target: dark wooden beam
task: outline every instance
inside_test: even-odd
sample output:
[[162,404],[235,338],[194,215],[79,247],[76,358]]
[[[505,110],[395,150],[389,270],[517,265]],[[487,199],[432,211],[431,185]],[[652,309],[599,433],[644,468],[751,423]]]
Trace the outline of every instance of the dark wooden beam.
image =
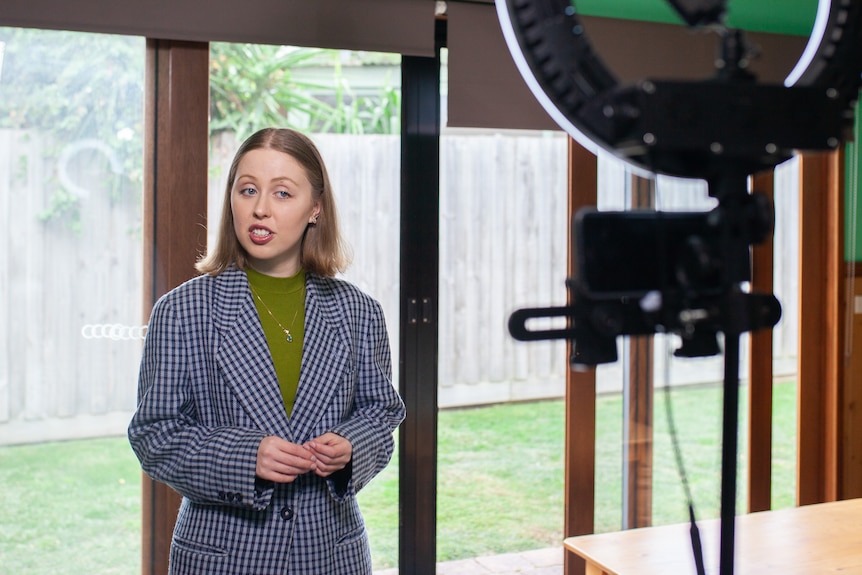
[[[147,43],[145,133],[144,214],[144,317],[148,317],[156,299],[174,287],[196,275],[194,264],[206,247],[209,57],[208,44],[148,39]],[[147,575],[166,575],[172,533],[181,498],[175,491],[144,474],[142,492],[142,574]]]
[[[409,414],[399,429],[399,573],[406,575],[434,575],[436,566],[438,332],[439,220],[440,57],[403,56],[401,66],[403,91],[402,104],[400,298],[399,388]],[[445,35],[445,22],[437,22],[438,48]]]

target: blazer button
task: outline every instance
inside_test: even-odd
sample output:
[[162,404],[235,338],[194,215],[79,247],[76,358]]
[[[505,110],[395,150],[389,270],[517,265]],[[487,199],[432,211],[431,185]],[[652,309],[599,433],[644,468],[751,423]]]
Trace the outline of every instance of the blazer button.
[[292,519],[294,515],[292,508],[286,506],[281,508],[280,515],[283,520],[288,521]]

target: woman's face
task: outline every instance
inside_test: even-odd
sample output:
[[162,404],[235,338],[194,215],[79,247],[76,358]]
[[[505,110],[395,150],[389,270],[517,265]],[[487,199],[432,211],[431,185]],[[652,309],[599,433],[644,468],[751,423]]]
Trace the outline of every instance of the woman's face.
[[303,234],[310,220],[319,213],[320,205],[313,197],[312,187],[304,169],[298,161],[288,154],[271,149],[256,149],[246,153],[239,162],[230,198],[235,232],[240,243],[247,253],[249,264],[257,271],[272,276],[287,277],[296,273],[300,266],[300,251]]

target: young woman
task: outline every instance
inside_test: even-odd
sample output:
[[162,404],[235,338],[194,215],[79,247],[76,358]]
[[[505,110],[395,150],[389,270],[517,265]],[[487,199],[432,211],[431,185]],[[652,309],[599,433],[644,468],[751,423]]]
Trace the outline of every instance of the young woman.
[[163,296],[152,310],[140,371],[139,404],[129,428],[129,440],[145,472],[175,489],[183,498],[172,540],[169,572],[174,575],[365,574],[372,572],[368,542],[355,494],[389,463],[393,450],[393,432],[405,416],[404,404],[391,383],[391,358],[383,315],[378,303],[352,285],[333,276],[346,266],[328,174],[319,152],[308,138],[291,129],[265,129],[251,136],[240,147],[230,168],[216,248],[198,263],[200,275]]

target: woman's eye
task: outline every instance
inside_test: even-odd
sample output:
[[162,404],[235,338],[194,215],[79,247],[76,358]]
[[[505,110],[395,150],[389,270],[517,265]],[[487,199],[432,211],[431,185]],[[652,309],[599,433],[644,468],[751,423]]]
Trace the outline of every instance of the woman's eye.
[[254,195],[256,192],[255,188],[250,187],[240,188],[239,193],[242,195],[246,195],[246,196],[250,195]]
[[290,192],[289,192],[285,190],[280,190],[275,192],[276,196],[280,198],[288,198],[291,196]]

